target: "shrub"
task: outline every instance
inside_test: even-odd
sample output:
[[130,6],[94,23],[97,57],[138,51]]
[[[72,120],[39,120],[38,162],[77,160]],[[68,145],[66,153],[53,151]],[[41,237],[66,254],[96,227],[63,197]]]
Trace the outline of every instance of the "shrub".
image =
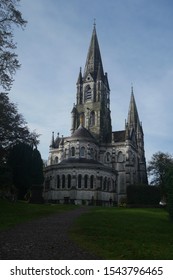
[[129,185],[127,188],[127,204],[146,205],[159,205],[160,197],[160,188],[158,187],[146,185],[138,184],[134,185]]

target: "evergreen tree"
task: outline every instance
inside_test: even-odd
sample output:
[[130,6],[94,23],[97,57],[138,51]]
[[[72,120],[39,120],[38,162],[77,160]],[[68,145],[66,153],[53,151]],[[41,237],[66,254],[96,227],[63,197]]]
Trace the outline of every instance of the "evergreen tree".
[[41,158],[40,152],[35,148],[34,150],[32,146],[25,143],[20,143],[16,145],[10,150],[10,151],[7,164],[11,169],[12,173],[13,183],[16,188],[18,191],[18,198],[20,199],[24,199],[25,195],[29,192],[31,192],[36,189],[40,192],[42,192],[42,187],[44,179],[43,172],[43,162]]
[[43,163],[40,153],[37,149],[34,149],[32,155],[32,185],[42,185],[44,180],[43,173]]
[[14,186],[17,188],[18,192],[18,198],[20,199],[24,199],[24,197],[28,190],[31,188],[32,184],[32,154],[33,150],[31,146],[27,144],[23,143],[20,143],[16,145],[10,150],[8,161],[8,165],[11,169],[12,170],[13,182]]

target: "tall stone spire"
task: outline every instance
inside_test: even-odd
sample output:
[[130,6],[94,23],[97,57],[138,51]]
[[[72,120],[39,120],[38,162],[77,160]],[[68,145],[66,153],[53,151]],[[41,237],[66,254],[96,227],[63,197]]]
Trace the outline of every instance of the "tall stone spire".
[[84,78],[86,78],[88,74],[92,74],[91,75],[94,80],[96,80],[98,72],[98,69],[102,78],[104,75],[103,67],[102,62],[99,45],[97,37],[95,22],[94,25],[93,31],[89,48],[86,62],[84,70]]
[[129,107],[128,116],[127,122],[129,127],[133,127],[136,130],[140,125],[140,124],[137,108],[134,96],[133,89],[133,85],[131,88],[131,96],[130,103]]
[[[107,75],[107,73],[104,74],[101,56],[98,40],[96,32],[96,27],[94,23],[91,39],[89,47],[83,76],[82,75],[82,71],[80,70],[77,82],[76,105],[76,112],[72,119],[73,121],[73,131],[79,127],[81,118],[82,116],[82,123],[85,128],[89,129],[90,133],[98,140],[106,143],[111,142],[112,128],[111,124],[110,105],[110,90]],[[90,120],[89,116],[90,114]]]

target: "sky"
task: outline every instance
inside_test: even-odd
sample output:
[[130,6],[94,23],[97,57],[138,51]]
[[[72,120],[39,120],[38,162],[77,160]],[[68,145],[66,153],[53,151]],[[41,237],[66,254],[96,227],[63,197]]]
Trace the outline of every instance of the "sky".
[[111,113],[113,130],[123,130],[128,113],[132,84],[138,110],[139,118],[143,125],[145,146],[146,160],[150,160],[152,155],[158,151],[167,152],[173,154],[173,34],[173,0],[167,0],[35,0],[21,0],[19,8],[28,24],[24,30],[18,29],[14,31],[14,39],[17,43],[17,53],[22,68],[16,73],[14,83],[9,95],[11,101],[18,105],[18,111],[23,115],[31,130],[41,134],[38,148],[45,161],[48,157],[52,131],[69,137],[71,125],[71,112],[73,105],[76,101],[76,84],[80,67],[84,68],[93,28],[94,18],[96,23],[96,28],[102,59],[104,71],[107,72],[111,91]]

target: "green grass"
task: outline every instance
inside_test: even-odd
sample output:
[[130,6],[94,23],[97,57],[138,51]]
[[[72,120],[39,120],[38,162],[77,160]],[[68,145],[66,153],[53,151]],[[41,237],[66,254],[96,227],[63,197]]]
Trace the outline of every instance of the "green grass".
[[[82,247],[83,247],[104,259],[154,259],[173,259],[173,223],[170,222],[167,212],[161,209],[137,209],[115,208],[105,208],[97,207],[95,208],[89,208],[89,213],[84,214],[78,219],[70,233],[72,238]],[[76,208],[76,206],[64,205],[29,204],[21,201],[15,203],[11,203],[4,200],[0,200],[0,230],[12,227],[17,224],[21,223],[44,216],[59,212],[70,210]]]
[[161,209],[139,209],[105,208],[99,208],[101,207],[93,209],[88,213],[80,217],[71,232],[71,236],[79,245],[96,254],[103,259],[125,259],[129,260],[134,259],[173,259],[173,224],[169,220],[167,212]]
[[72,209],[73,209],[77,206],[64,205],[60,205],[42,204],[30,204],[26,202],[22,201],[20,201],[13,203],[9,202],[5,200],[0,200],[0,230],[9,228],[14,226],[14,225],[38,218],[44,216],[59,212],[66,211]]

